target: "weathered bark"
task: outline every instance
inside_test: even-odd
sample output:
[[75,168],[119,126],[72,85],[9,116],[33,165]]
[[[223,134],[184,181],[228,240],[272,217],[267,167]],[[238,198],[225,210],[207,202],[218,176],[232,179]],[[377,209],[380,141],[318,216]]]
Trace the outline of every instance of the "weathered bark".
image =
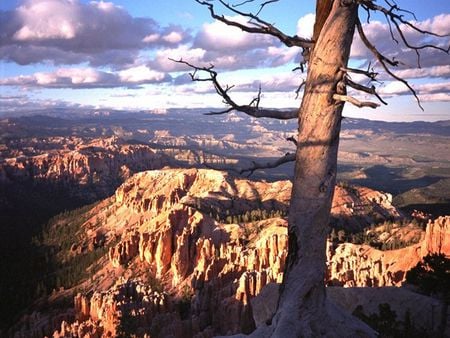
[[331,9],[324,7],[329,13],[321,29],[310,58],[304,95],[299,112],[299,126],[295,173],[289,215],[289,251],[283,285],[281,291],[278,309],[272,321],[272,337],[369,336],[374,333],[361,323],[332,309],[331,305],[327,303],[325,290],[326,254],[326,242],[330,212],[336,178],[338,148],[343,102],[333,100],[333,94],[346,94],[341,68],[347,67],[357,16],[357,5],[351,2],[334,1]]

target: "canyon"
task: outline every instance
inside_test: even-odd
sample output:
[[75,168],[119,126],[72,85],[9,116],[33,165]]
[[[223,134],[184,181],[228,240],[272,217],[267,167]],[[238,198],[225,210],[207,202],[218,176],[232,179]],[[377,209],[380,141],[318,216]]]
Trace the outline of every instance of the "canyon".
[[[64,310],[52,307],[23,316],[9,334],[15,337],[40,337],[47,334],[56,337],[84,336],[99,337],[119,335],[123,329],[142,337],[146,334],[157,337],[207,337],[251,332],[262,322],[254,317],[263,310],[256,300],[268,288],[281,282],[287,253],[287,223],[285,216],[290,196],[291,183],[287,181],[265,182],[238,178],[221,171],[202,169],[165,169],[140,172],[130,177],[111,196],[96,204],[81,217],[84,221],[71,238],[69,250],[56,253],[65,259],[104,247],[104,254],[88,267],[89,276],[68,289],[62,288],[53,291],[46,303],[50,304],[60,297],[70,299]],[[378,250],[365,244],[328,242],[328,282],[335,299],[345,304],[346,296],[334,286],[357,287],[400,287],[405,280],[405,273],[429,253],[441,253],[450,256],[450,216],[428,220],[424,231],[412,224],[405,225],[404,238],[410,233],[420,234],[418,242],[396,250]],[[332,210],[333,219],[351,229],[365,229],[369,225],[400,219],[404,216],[392,204],[392,196],[368,188],[336,186]],[[60,220],[51,225],[56,229],[66,224]],[[416,316],[412,305],[410,311]]]
[[[269,161],[290,151],[293,145],[286,140],[292,133],[292,124],[252,119],[235,113],[212,119],[193,110],[168,110],[164,116],[147,112],[71,112],[65,115],[60,112],[0,119],[0,256],[0,270],[9,272],[0,281],[3,298],[0,304],[0,337],[106,337],[132,333],[140,337],[205,337],[252,332],[270,321],[278,300],[278,287],[282,281],[287,251],[287,215],[290,196],[292,167],[288,165],[268,171],[256,171],[250,179],[242,177],[241,169],[250,167],[254,161]],[[435,295],[425,295],[405,281],[407,272],[429,254],[438,253],[449,258],[448,173],[448,130],[446,122],[430,123],[392,124],[368,120],[344,119],[342,132],[338,183],[335,190],[327,251],[327,293],[334,302],[350,313],[364,312],[367,318],[378,315],[379,308],[388,304],[403,324],[409,317],[422,336],[441,334],[449,326],[447,305]]]

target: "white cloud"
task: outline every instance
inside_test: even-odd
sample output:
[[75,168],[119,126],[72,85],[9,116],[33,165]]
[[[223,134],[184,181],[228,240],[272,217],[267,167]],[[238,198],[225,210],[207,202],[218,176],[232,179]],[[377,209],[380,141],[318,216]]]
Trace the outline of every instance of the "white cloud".
[[245,81],[241,83],[236,86],[236,90],[257,92],[260,86],[263,92],[289,92],[294,93],[294,92],[302,81],[302,78],[298,76],[298,73],[290,72],[285,73],[273,74],[266,74],[260,77],[260,79],[251,82]]
[[77,12],[76,3],[72,2],[48,1],[31,1],[19,7],[16,12],[17,19],[22,23],[21,28],[13,34],[13,40],[24,41],[40,40],[63,39],[70,39],[74,38],[77,30],[81,28],[78,22],[78,16],[72,13]]
[[157,82],[162,82],[167,79],[166,74],[152,70],[145,66],[139,66],[124,70],[119,72],[119,77],[122,83],[136,83]]
[[158,41],[160,39],[160,35],[156,33],[152,33],[154,34],[150,34],[146,36],[142,39],[143,42],[148,43],[152,43]]
[[[289,72],[284,72],[277,74],[265,74],[258,77],[258,79],[249,79],[247,75],[240,76],[234,73],[221,74],[219,81],[223,87],[228,85],[233,87],[230,93],[232,95],[243,93],[253,93],[255,96],[261,86],[262,93],[283,92],[289,92],[294,95],[295,91],[298,87],[302,80],[297,73]],[[177,91],[185,93],[195,93],[199,94],[208,93],[215,93],[215,89],[210,82],[192,82],[190,77],[181,76],[180,78],[175,80],[175,82],[178,86]]]
[[[258,34],[253,34],[247,33],[236,27],[229,26],[219,21],[214,21],[214,22],[204,24],[201,30],[195,38],[194,46],[212,51],[224,51],[228,52],[233,51],[243,51],[272,46],[275,45],[279,45],[279,42],[270,36]],[[248,20],[239,16],[227,17],[227,19],[244,24],[249,25]]]
[[425,30],[433,32],[440,35],[448,35],[450,32],[450,14],[441,14],[432,18],[425,20],[421,22],[417,22],[417,26],[422,29]]
[[[50,109],[59,108],[57,109],[66,108],[70,108],[71,112],[74,109],[78,108],[81,106],[78,104],[60,100],[49,99],[41,100],[35,98],[31,99],[28,95],[14,96],[0,96],[0,101],[2,109],[0,115],[4,114],[9,115],[14,115],[20,112],[28,113],[38,111],[44,111]],[[84,104],[83,108],[94,108]]]
[[308,38],[312,38],[313,34],[313,30],[315,21],[315,14],[310,13],[300,18],[297,23],[297,34],[299,37]]
[[130,68],[116,73],[101,71],[90,68],[60,68],[52,72],[39,72],[31,75],[6,78],[0,80],[0,86],[20,86],[29,88],[33,87],[50,88],[72,88],[76,89],[83,88],[102,88],[125,87],[137,87],[142,84],[157,83],[170,81],[171,77],[166,74],[152,70],[144,66]]
[[424,68],[413,68],[396,71],[396,75],[397,75],[403,78],[412,79],[417,78],[426,78],[424,77],[433,78],[450,78],[450,65],[441,65],[439,66],[435,66]]
[[[154,20],[147,18],[134,18],[125,9],[110,2],[82,2],[78,0],[26,0],[17,10],[0,13],[0,59],[15,62],[22,65],[45,62],[57,65],[83,65],[76,68],[63,68],[53,71],[0,79],[0,85],[46,88],[78,88],[137,87],[143,84],[168,82],[172,79],[167,72],[184,72],[191,69],[168,59],[182,59],[200,66],[214,65],[219,72],[245,69],[278,67],[296,62],[300,56],[300,48],[287,48],[276,39],[266,35],[250,34],[216,21],[204,24],[193,40],[187,30],[175,25],[162,27]],[[450,75],[450,58],[447,54],[431,50],[422,50],[421,55],[421,68],[417,67],[416,53],[392,41],[388,25],[380,21],[373,21],[369,24],[363,24],[367,37],[386,55],[401,60],[402,64],[394,70],[396,74],[407,79],[433,78],[448,79]],[[236,85],[234,91],[248,94],[257,90],[260,83],[264,91],[272,93],[286,91],[293,93],[300,81],[298,73],[262,75],[258,81],[253,78],[234,78],[229,81],[229,85]],[[443,14],[416,24],[421,28],[443,34],[448,32],[450,25],[450,14]],[[419,94],[429,100],[447,100],[449,90],[447,85],[417,85]],[[186,86],[190,76],[177,74],[172,83],[178,86],[176,90],[187,92],[208,93],[214,91],[210,83]],[[449,38],[425,37],[403,26],[406,38],[414,45],[433,43],[448,46]],[[361,42],[356,33],[351,57],[366,65],[374,58]],[[297,21],[297,35],[304,37],[312,37],[315,14],[307,14]],[[392,96],[410,94],[402,83],[388,82],[379,91],[386,96]],[[248,24],[247,20],[241,17],[228,17],[229,19]],[[379,79],[385,81],[389,79],[383,72]],[[355,74],[353,80],[361,80]],[[101,71],[94,68],[101,65]]]
[[[230,26],[218,21],[204,24],[196,36],[192,44],[186,44],[180,45],[175,48],[160,49],[149,63],[150,67],[162,71],[186,71],[190,68],[176,63],[168,59],[173,59],[177,60],[182,59],[198,66],[207,66],[214,65],[215,68],[220,71],[281,66],[293,62],[298,56],[300,52],[300,48],[288,48],[283,45],[276,39],[266,35],[245,33],[238,28]],[[238,17],[228,17],[228,19],[242,23],[248,24],[245,18]],[[176,37],[173,33],[171,36]]]
[[162,38],[163,40],[170,43],[175,44],[182,42],[183,38],[183,36],[181,33],[173,31],[166,35]]
[[420,97],[421,101],[426,102],[450,102],[450,93],[436,93],[432,94],[426,94],[420,95]]
[[189,68],[181,64],[175,62],[169,59],[178,60],[182,59],[193,64],[201,65],[203,61],[202,61],[206,52],[204,49],[198,48],[192,48],[188,45],[181,45],[176,48],[162,49],[158,50],[153,60],[149,62],[149,66],[153,69],[156,69],[160,71],[164,71],[168,72],[188,70]]

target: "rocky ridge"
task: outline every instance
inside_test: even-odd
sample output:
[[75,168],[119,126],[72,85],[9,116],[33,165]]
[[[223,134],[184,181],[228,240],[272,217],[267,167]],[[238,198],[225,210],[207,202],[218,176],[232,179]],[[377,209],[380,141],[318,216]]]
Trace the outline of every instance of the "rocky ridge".
[[[33,181],[71,186],[91,186],[97,191],[104,193],[100,195],[110,194],[115,187],[136,172],[152,169],[160,169],[169,163],[168,157],[158,154],[149,146],[137,144],[129,144],[117,137],[88,140],[75,137],[71,138],[51,138],[43,142],[39,142],[40,147],[29,146],[25,147],[23,143],[20,152],[7,152],[0,157],[0,184]],[[30,143],[34,144],[32,139]],[[27,151],[28,148],[33,150]]]

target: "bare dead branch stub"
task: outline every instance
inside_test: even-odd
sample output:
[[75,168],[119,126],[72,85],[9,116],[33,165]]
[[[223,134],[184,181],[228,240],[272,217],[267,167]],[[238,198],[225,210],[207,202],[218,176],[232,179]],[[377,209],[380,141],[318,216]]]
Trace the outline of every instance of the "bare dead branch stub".
[[333,99],[337,101],[346,102],[348,102],[360,108],[365,107],[375,108],[379,107],[379,104],[373,102],[367,101],[361,101],[351,96],[338,94],[333,94]]
[[295,161],[296,155],[295,153],[290,153],[288,152],[283,156],[275,161],[271,162],[261,163],[253,162],[252,166],[250,168],[244,169],[240,171],[240,175],[248,172],[248,177],[252,175],[256,170],[269,169],[275,168],[283,164]]

